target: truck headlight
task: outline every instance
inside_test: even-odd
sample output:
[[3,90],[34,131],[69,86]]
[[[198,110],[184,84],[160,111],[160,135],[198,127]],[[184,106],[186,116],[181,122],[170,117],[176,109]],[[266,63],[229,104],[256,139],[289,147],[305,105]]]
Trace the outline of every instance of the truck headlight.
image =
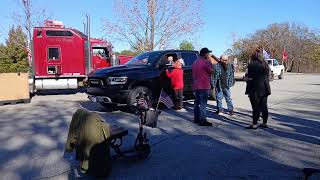
[[108,77],[108,79],[107,79],[109,84],[112,85],[118,85],[125,84],[126,83],[128,78],[126,77]]

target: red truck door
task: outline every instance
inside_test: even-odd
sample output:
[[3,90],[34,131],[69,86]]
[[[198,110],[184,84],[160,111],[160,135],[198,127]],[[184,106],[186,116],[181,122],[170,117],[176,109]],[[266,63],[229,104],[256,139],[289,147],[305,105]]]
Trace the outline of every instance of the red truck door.
[[93,47],[92,60],[92,66],[94,70],[100,69],[102,68],[109,67],[111,66],[110,62],[109,53],[106,48],[97,47]]
[[62,59],[61,48],[59,45],[48,45],[47,48],[47,55],[48,65],[47,70],[48,75],[60,75],[62,73],[61,70]]

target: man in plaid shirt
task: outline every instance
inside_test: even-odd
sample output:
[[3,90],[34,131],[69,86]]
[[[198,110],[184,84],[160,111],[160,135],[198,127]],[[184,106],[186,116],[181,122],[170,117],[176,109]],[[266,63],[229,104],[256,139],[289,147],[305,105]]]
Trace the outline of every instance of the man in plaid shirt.
[[215,87],[216,91],[217,107],[217,114],[222,114],[223,107],[222,106],[222,98],[224,97],[226,101],[229,113],[229,115],[233,116],[234,114],[233,109],[233,105],[231,97],[230,89],[234,84],[235,83],[234,76],[234,68],[233,64],[229,63],[228,62],[228,56],[224,55],[220,57],[220,62],[217,64],[213,65],[214,70],[214,74],[211,77],[211,83],[213,87]]

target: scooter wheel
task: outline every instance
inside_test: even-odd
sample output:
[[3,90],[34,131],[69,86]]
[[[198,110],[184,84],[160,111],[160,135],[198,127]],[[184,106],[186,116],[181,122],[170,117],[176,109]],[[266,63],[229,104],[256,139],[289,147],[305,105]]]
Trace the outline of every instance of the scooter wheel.
[[139,155],[139,157],[138,155],[139,159],[146,159],[149,155],[151,151],[151,148],[149,144],[141,144],[143,145],[139,145],[136,149],[136,150]]

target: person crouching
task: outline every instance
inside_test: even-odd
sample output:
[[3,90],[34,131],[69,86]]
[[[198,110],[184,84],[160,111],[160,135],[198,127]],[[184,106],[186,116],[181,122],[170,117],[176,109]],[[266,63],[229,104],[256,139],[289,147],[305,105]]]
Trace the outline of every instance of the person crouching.
[[183,108],[183,87],[184,89],[183,72],[182,65],[181,61],[177,60],[173,65],[174,68],[170,73],[168,69],[166,71],[167,76],[170,78],[171,82],[171,86],[174,91],[174,100],[175,110],[179,110]]

